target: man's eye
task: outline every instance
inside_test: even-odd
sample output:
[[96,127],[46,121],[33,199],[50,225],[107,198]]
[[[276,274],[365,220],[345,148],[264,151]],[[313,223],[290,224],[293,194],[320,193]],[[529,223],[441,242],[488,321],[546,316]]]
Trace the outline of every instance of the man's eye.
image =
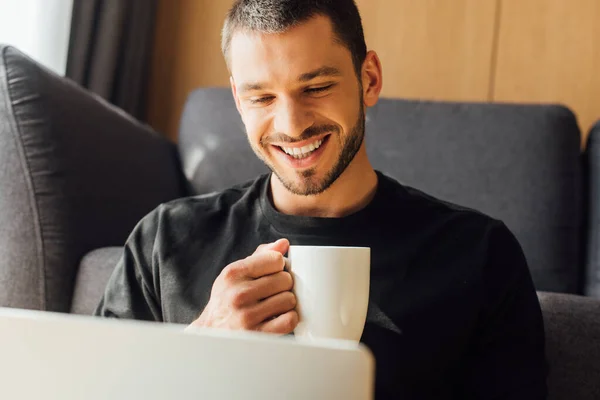
[[266,96],[262,97],[250,98],[249,100],[251,104],[263,104],[268,102],[272,100],[273,98],[273,96]]
[[331,84],[329,85],[328,85],[320,87],[310,88],[306,89],[306,92],[309,93],[320,93],[326,91],[335,85]]

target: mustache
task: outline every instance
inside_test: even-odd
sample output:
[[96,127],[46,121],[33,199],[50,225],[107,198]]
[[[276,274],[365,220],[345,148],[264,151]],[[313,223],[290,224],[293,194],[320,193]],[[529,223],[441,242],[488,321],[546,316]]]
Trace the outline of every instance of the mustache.
[[282,133],[275,133],[261,138],[260,142],[263,147],[275,142],[282,143],[295,143],[307,140],[325,133],[331,132],[335,132],[339,133],[339,127],[335,125],[320,125],[318,126],[312,126],[308,128],[298,137],[293,138],[289,136]]

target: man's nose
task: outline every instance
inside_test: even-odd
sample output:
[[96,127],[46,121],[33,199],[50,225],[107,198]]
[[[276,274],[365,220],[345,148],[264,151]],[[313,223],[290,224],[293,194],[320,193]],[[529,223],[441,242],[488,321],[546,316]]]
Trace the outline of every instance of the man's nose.
[[312,115],[312,113],[296,101],[292,99],[279,99],[275,112],[274,127],[275,132],[281,133],[291,137],[299,137],[308,128],[313,125],[314,121]]

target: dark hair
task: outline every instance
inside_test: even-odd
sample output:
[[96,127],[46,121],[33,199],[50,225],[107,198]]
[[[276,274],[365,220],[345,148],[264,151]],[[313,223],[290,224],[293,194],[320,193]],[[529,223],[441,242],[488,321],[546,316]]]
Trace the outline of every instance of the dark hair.
[[229,66],[229,48],[234,33],[239,30],[245,30],[266,33],[281,33],[318,15],[329,17],[332,22],[334,32],[339,42],[349,49],[357,75],[360,77],[360,72],[367,53],[362,24],[360,15],[354,0],[236,0],[227,15],[222,32],[222,51]]

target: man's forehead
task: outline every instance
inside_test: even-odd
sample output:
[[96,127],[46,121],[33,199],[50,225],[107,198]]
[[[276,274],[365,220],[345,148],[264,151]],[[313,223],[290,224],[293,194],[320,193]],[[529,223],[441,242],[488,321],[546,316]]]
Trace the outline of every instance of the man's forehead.
[[281,31],[269,33],[269,32],[247,28],[239,28],[234,31],[231,38],[232,42],[236,37],[243,36],[256,38],[267,37],[278,37],[282,40],[287,40],[309,35],[317,35],[323,40],[327,38],[334,42],[337,40],[332,21],[329,17],[322,15],[316,15],[306,20],[292,25],[291,25],[286,29]]
[[246,29],[238,29],[232,34],[230,49],[236,53],[245,48],[249,47],[266,49],[269,47],[281,47],[287,45],[296,46],[309,45],[313,48],[318,47],[327,48],[341,44],[334,32],[332,24],[328,18],[324,17],[315,17],[303,23],[293,26],[283,32],[272,33],[257,31]]
[[286,80],[303,81],[308,81],[320,76],[334,76],[342,74],[345,62],[351,62],[351,57],[348,50],[338,42],[333,34],[329,19],[323,21],[311,21],[293,28],[285,32],[273,34],[256,32],[240,31],[235,33],[232,39],[230,50],[231,73],[236,81],[251,84],[271,78],[278,74],[286,76]]

